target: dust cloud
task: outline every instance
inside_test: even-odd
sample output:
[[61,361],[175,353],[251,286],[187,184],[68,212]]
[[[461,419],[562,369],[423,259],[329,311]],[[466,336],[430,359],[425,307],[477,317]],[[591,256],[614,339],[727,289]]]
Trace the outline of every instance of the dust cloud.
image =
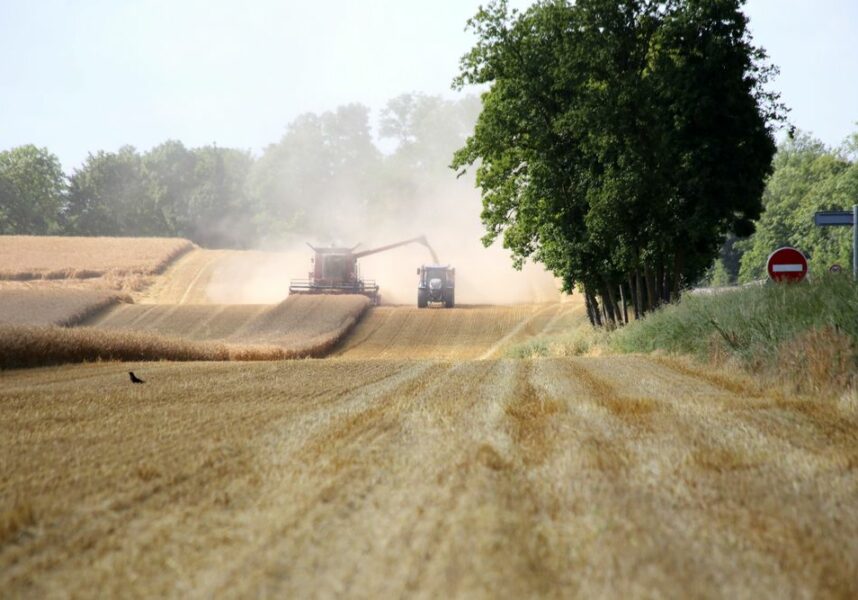
[[[508,252],[498,243],[488,249],[482,245],[481,200],[472,171],[459,179],[447,165],[469,135],[479,111],[479,101],[473,98],[456,103],[418,95],[395,99],[382,114],[381,132],[400,140],[390,154],[379,151],[364,129],[367,112],[351,106],[316,117],[300,118],[279,143],[269,148],[257,164],[278,166],[267,174],[264,198],[277,210],[303,217],[303,230],[298,230],[300,219],[286,229],[289,233],[258,240],[252,252],[233,251],[213,268],[207,289],[210,301],[224,303],[271,303],[287,296],[290,279],[307,279],[313,252],[306,244],[352,248],[358,244],[361,252],[425,234],[441,262],[456,268],[456,304],[495,304],[538,303],[562,300],[557,280],[539,265],[527,263],[521,272],[514,269]],[[434,262],[428,249],[417,243],[359,258],[359,274],[365,280],[374,280],[379,286],[383,304],[416,304],[418,266]]]
[[[514,270],[508,252],[497,243],[487,249],[479,240],[484,232],[479,216],[481,208],[479,194],[467,180],[457,180],[432,196],[412,204],[411,214],[405,219],[367,226],[368,218],[355,218],[350,221],[357,224],[352,232],[340,227],[337,238],[327,238],[314,234],[295,234],[288,239],[267,241],[264,251],[235,251],[226,256],[213,268],[207,291],[210,302],[230,304],[275,303],[287,297],[290,280],[308,278],[313,253],[306,243],[316,246],[353,246],[360,243],[357,251],[364,251],[425,234],[441,262],[456,268],[456,304],[503,304],[552,302],[561,300],[558,281],[538,264],[527,263],[521,271]],[[420,244],[415,243],[364,257],[358,261],[361,277],[379,284],[382,304],[416,304],[417,267],[433,262],[429,250]],[[345,203],[341,215],[349,211]]]
[[[538,303],[560,300],[559,286],[554,277],[537,264],[529,263],[519,272],[512,267],[508,251],[504,250],[499,242],[488,248],[484,247],[480,239],[485,232],[479,218],[481,203],[476,189],[467,189],[470,183],[462,180],[458,189],[452,185],[436,196],[418,202],[412,218],[366,236],[360,249],[374,247],[424,234],[437,254],[441,264],[448,264],[456,269],[456,304],[493,304]],[[367,256],[359,260],[362,277],[376,280],[381,288],[382,304],[416,304],[417,266],[433,262],[429,250],[417,243],[406,246],[374,255]]]

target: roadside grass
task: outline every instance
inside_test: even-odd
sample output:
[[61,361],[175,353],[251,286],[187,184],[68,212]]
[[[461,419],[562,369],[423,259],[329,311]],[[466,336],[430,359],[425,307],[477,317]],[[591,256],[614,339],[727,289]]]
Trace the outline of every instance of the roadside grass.
[[606,339],[607,349],[623,353],[645,353],[658,352],[691,355],[698,360],[723,365],[733,365],[786,383],[793,391],[807,393],[828,393],[843,390],[858,383],[858,286],[847,276],[827,276],[799,284],[756,286],[721,294],[684,296],[678,304],[665,307],[611,334]]

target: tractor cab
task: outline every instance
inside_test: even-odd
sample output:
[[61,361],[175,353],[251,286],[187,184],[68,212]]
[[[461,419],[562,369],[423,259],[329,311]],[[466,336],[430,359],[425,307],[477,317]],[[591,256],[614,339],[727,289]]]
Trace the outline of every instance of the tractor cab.
[[455,269],[448,265],[431,264],[423,265],[416,270],[419,277],[418,286],[418,308],[424,308],[431,304],[442,304],[447,308],[452,308],[455,304]]

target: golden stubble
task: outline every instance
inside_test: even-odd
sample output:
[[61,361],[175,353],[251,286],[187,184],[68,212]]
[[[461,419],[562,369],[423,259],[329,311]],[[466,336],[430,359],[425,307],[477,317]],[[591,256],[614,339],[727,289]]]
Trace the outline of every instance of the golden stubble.
[[163,363],[138,367],[149,380],[143,387],[127,384],[124,365],[101,364],[6,373],[0,381],[3,535],[0,550],[0,586],[14,594],[214,595],[369,596],[583,596],[854,595],[858,532],[855,415],[835,402],[828,405],[759,393],[748,396],[668,362],[635,356],[520,360],[452,360],[335,359],[253,364]]

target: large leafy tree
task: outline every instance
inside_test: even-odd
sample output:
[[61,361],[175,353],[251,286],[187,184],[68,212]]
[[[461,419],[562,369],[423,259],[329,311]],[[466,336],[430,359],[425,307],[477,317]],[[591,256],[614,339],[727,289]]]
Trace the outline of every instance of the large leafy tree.
[[59,218],[61,212],[66,180],[57,157],[44,148],[39,148],[33,145],[27,145],[0,152],[0,234],[31,234],[40,235],[57,233],[60,227]]
[[207,247],[246,247],[252,244],[256,236],[256,229],[253,223],[255,206],[249,193],[248,180],[253,161],[249,152],[228,148],[221,148],[213,145],[194,149],[193,185],[187,201],[185,220],[191,239]]
[[566,291],[583,286],[593,320],[626,320],[617,300],[625,297],[639,313],[670,299],[707,269],[727,234],[749,235],[761,210],[760,198],[775,148],[770,128],[783,116],[777,97],[763,88],[773,69],[764,65],[765,53],[751,44],[741,0],[577,0],[544,0],[520,14],[499,0],[480,10],[469,23],[479,41],[463,59],[455,85],[489,84],[474,133],[454,156],[453,167],[460,170],[477,163],[477,183],[482,189],[487,244],[502,236],[517,265],[529,257],[541,262],[563,280]]
[[148,183],[140,154],[132,146],[124,146],[116,153],[101,151],[89,155],[86,161],[74,171],[70,178],[67,203],[64,213],[67,233],[78,235],[109,235],[122,236],[145,235],[165,235],[164,221],[155,211],[154,203],[150,201]]
[[196,184],[195,170],[197,157],[193,151],[185,147],[180,141],[169,140],[148,151],[142,158],[148,185],[148,197],[153,204],[156,217],[162,224],[163,229],[167,235],[190,237],[193,229],[192,217],[189,203]]

